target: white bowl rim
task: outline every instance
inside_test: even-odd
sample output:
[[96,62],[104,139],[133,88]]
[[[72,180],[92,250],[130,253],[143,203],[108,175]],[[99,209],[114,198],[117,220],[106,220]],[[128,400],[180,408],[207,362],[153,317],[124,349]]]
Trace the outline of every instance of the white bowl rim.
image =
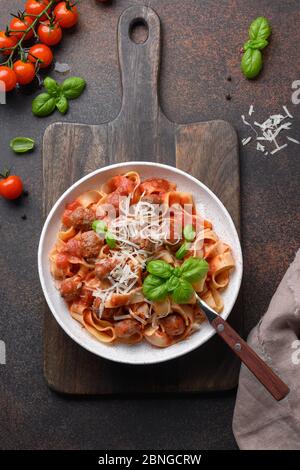
[[117,359],[109,355],[110,347],[107,348],[108,354],[100,354],[93,349],[92,345],[85,344],[69,330],[56,310],[48,293],[46,283],[43,274],[43,267],[42,258],[44,241],[50,221],[63,200],[75,189],[86,181],[95,176],[104,172],[124,167],[140,167],[144,166],[162,168],[190,179],[208,193],[212,199],[216,202],[225,215],[235,240],[235,247],[238,254],[240,269],[240,273],[238,277],[236,291],[232,298],[232,306],[226,314],[221,313],[222,319],[227,319],[231,312],[240,291],[243,272],[243,259],[240,241],[237,231],[230,214],[219,198],[203,183],[196,178],[182,170],[171,165],[155,162],[133,161],[124,162],[107,165],[91,172],[78,180],[72,185],[61,195],[53,206],[45,220],[41,234],[38,247],[38,270],[41,286],[48,305],[55,319],[68,336],[72,338],[75,342],[85,349],[99,357],[118,363],[137,365],[147,365],[165,362],[185,355],[206,343],[216,332],[214,328],[209,324],[209,330],[198,344],[190,344],[190,347],[184,351],[178,351],[174,348],[168,357],[157,359],[131,361],[123,359],[122,355]]

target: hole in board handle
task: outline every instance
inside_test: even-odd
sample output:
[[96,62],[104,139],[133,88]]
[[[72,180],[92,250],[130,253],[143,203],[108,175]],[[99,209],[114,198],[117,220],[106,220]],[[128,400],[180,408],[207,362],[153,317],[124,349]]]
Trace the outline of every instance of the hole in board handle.
[[132,41],[136,44],[144,44],[147,40],[149,36],[149,28],[147,22],[142,18],[137,18],[133,20],[132,21],[129,28],[129,36]]

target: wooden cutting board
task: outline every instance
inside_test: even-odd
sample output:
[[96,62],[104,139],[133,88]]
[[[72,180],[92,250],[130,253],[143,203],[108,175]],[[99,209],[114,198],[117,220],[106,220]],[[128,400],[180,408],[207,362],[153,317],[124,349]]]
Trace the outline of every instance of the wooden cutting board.
[[[236,227],[240,232],[240,190],[237,134],[229,123],[218,120],[209,122],[180,125],[169,121],[159,108],[157,87],[160,58],[160,21],[156,13],[148,7],[135,6],[125,10],[120,19],[118,29],[118,42],[123,91],[123,100],[120,112],[114,121],[100,125],[87,125],[63,123],[55,123],[48,127],[45,133],[43,144],[44,208],[45,217],[57,199],[72,183],[91,171],[109,164],[133,160],[154,161],[175,165],[199,179],[218,195],[233,217]],[[49,386],[56,391],[69,394],[109,394],[191,392],[226,390],[237,386],[239,363],[229,349],[215,336],[199,349],[181,358],[162,364],[146,366],[127,366],[102,359],[86,351],[69,338],[57,324],[49,309],[45,305],[44,336],[44,373]],[[149,34],[145,44],[136,44],[130,37],[130,30],[141,20],[148,26]],[[230,316],[229,323],[241,333],[243,320],[240,301]]]

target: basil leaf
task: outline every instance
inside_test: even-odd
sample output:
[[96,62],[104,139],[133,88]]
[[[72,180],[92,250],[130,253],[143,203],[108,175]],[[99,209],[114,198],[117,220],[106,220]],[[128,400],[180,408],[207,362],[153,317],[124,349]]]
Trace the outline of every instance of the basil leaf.
[[109,232],[107,232],[105,239],[106,242],[108,246],[112,249],[116,248],[117,242],[113,235]]
[[162,260],[152,260],[154,261],[150,261],[147,265],[147,270],[149,273],[154,275],[163,279],[167,279],[171,276],[174,269],[171,265],[166,262]]
[[181,278],[178,285],[172,293],[171,295],[174,302],[178,304],[183,304],[189,302],[189,301],[194,293],[194,290],[190,283],[185,280]]
[[54,97],[52,97],[47,93],[42,93],[35,98],[32,103],[32,110],[33,114],[40,117],[44,117],[50,115],[54,110],[56,105],[56,101]]
[[258,17],[251,23],[249,31],[249,36],[251,40],[260,39],[267,40],[271,33],[271,27],[267,18],[263,17]]
[[166,283],[163,283],[161,278],[155,276],[151,274],[149,274],[145,279],[143,283],[143,293],[146,298],[151,301],[161,301],[165,299],[167,297],[168,293],[167,287]]
[[56,81],[52,78],[50,77],[46,77],[43,82],[45,87],[50,95],[50,96],[57,97],[59,96],[60,88],[60,87]]
[[16,137],[10,141],[10,148],[16,153],[25,153],[30,151],[34,149],[35,143],[33,139],[25,137]]
[[62,95],[56,99],[56,107],[59,111],[61,114],[65,114],[68,110],[69,106],[67,98],[63,95]]
[[177,267],[175,267],[173,272],[173,276],[180,277],[181,275],[181,269],[178,265]]
[[193,283],[198,281],[202,279],[207,273],[208,272],[209,266],[206,260],[199,258],[194,257],[190,257],[182,264],[181,269],[181,276],[182,278],[190,283]]
[[101,220],[95,220],[92,224],[92,229],[97,233],[103,233],[107,232],[107,226],[105,222]]
[[241,64],[241,68],[244,74],[247,78],[252,79],[256,77],[260,72],[262,68],[263,63],[262,62],[262,55],[260,51],[261,50],[253,49],[249,49],[251,48],[247,49],[243,55]]
[[82,78],[78,77],[70,77],[65,80],[61,85],[61,89],[66,98],[71,99],[75,99],[79,97],[83,91],[86,85],[86,83]]
[[194,239],[196,234],[194,230],[192,225],[190,224],[189,224],[185,226],[183,232],[184,237],[187,241],[192,242]]
[[187,242],[184,242],[181,246],[177,251],[175,255],[176,257],[176,258],[180,260],[184,258],[188,252],[190,248],[191,244]]
[[267,40],[263,39],[256,39],[254,40],[249,40],[245,43],[243,47],[244,51],[245,51],[250,48],[251,49],[256,49],[263,50],[269,44]]
[[171,292],[175,290],[178,286],[180,282],[179,278],[174,275],[173,275],[167,280],[166,285],[168,292]]

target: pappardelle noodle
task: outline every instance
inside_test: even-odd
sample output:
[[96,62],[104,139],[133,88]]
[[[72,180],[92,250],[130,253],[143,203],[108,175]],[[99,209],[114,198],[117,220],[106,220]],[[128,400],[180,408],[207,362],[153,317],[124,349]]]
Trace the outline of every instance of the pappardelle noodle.
[[199,329],[205,318],[196,301],[196,293],[209,305],[219,313],[224,308],[221,293],[228,285],[231,271],[235,265],[230,246],[218,238],[210,222],[197,212],[192,195],[178,190],[175,184],[164,179],[149,179],[142,181],[139,174],[131,171],[125,174],[114,176],[99,189],[86,192],[67,205],[62,217],[62,225],[55,245],[50,254],[51,271],[61,295],[67,303],[71,315],[94,337],[101,342],[114,344],[120,342],[134,344],[144,340],[158,347],[166,347],[184,339]]

